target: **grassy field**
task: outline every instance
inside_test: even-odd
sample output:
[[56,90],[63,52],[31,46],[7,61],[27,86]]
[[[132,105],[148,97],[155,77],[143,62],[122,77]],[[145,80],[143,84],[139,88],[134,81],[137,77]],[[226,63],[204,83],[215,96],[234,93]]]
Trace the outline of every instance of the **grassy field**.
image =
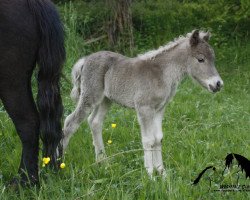
[[[224,167],[224,159],[228,153],[234,152],[245,156],[250,159],[250,51],[250,45],[237,42],[215,49],[217,60],[217,66],[225,85],[224,89],[219,93],[214,95],[209,93],[196,84],[189,78],[185,79],[178,89],[177,93],[166,109],[163,125],[164,134],[163,145],[163,157],[167,172],[167,176],[164,180],[156,175],[155,180],[149,179],[143,166],[143,154],[138,123],[134,111],[114,105],[105,120],[103,136],[105,141],[108,158],[106,162],[97,164],[94,159],[94,150],[90,130],[85,121],[71,141],[65,157],[66,168],[55,174],[45,168],[40,168],[41,187],[39,191],[35,188],[27,189],[20,188],[18,192],[9,190],[4,185],[16,174],[19,163],[21,146],[18,137],[11,121],[0,103],[0,199],[68,199],[112,199],[147,199],[151,200],[164,199],[246,199],[250,199],[250,192],[215,192],[222,184],[226,185],[236,184],[238,176],[240,185],[247,185],[250,190],[250,181],[245,179],[245,174],[237,171],[237,165],[221,177]],[[66,45],[68,56],[64,71],[65,75],[69,77],[72,64],[82,55],[86,53],[81,39],[75,33],[74,15],[69,18],[63,19],[71,26],[66,28],[67,38]],[[75,107],[69,97],[71,85],[63,80],[62,89],[66,117]],[[214,165],[218,171],[207,173],[196,187],[191,184],[198,174],[209,165]],[[115,129],[110,128],[112,122],[118,124]],[[106,144],[109,139],[113,140],[111,144]],[[211,187],[209,178],[212,180]]]

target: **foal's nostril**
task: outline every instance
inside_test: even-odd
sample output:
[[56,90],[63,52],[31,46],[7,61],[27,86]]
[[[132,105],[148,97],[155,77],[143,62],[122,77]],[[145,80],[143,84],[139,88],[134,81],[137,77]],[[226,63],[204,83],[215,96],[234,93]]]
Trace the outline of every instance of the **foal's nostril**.
[[222,85],[220,81],[218,81],[216,85],[216,86],[218,89],[221,88]]

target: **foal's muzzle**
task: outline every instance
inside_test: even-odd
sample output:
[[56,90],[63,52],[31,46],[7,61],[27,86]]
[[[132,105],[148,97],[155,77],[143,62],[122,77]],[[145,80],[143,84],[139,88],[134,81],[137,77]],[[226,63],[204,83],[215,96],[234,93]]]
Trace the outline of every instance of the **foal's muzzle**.
[[210,84],[209,85],[210,90],[215,93],[216,92],[220,91],[223,86],[223,82],[219,81],[218,80],[215,86],[214,86]]
[[215,76],[217,77],[213,77],[207,80],[206,82],[208,90],[214,93],[220,91],[223,86],[223,82],[219,76]]

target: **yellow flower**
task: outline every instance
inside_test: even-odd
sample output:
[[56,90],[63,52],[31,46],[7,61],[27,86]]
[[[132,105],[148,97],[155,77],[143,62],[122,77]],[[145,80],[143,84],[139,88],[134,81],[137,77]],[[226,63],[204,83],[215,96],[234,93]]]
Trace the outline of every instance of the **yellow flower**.
[[66,167],[65,163],[61,163],[60,166],[61,169],[64,169]]
[[112,123],[111,126],[112,128],[116,128],[117,125],[114,123]]
[[50,158],[48,157],[44,157],[43,160],[43,164],[45,164],[45,165],[49,163],[50,162]]
[[108,144],[111,144],[112,142],[112,140],[110,138],[108,141]]

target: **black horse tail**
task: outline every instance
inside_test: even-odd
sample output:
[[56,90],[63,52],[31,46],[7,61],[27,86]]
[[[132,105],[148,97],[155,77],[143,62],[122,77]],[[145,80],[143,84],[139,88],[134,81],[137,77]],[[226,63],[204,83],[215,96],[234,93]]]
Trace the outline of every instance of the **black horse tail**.
[[62,139],[62,132],[61,121],[63,110],[62,102],[60,92],[60,79],[62,67],[65,59],[64,36],[63,24],[61,23],[59,15],[53,3],[49,0],[27,0],[30,8],[35,18],[39,32],[40,38],[40,42],[38,51],[37,64],[39,65],[38,80],[38,90],[37,101],[40,118],[40,128],[41,138],[43,142],[43,157],[50,157],[53,166],[57,166],[57,162],[58,158],[61,154],[60,140]]

